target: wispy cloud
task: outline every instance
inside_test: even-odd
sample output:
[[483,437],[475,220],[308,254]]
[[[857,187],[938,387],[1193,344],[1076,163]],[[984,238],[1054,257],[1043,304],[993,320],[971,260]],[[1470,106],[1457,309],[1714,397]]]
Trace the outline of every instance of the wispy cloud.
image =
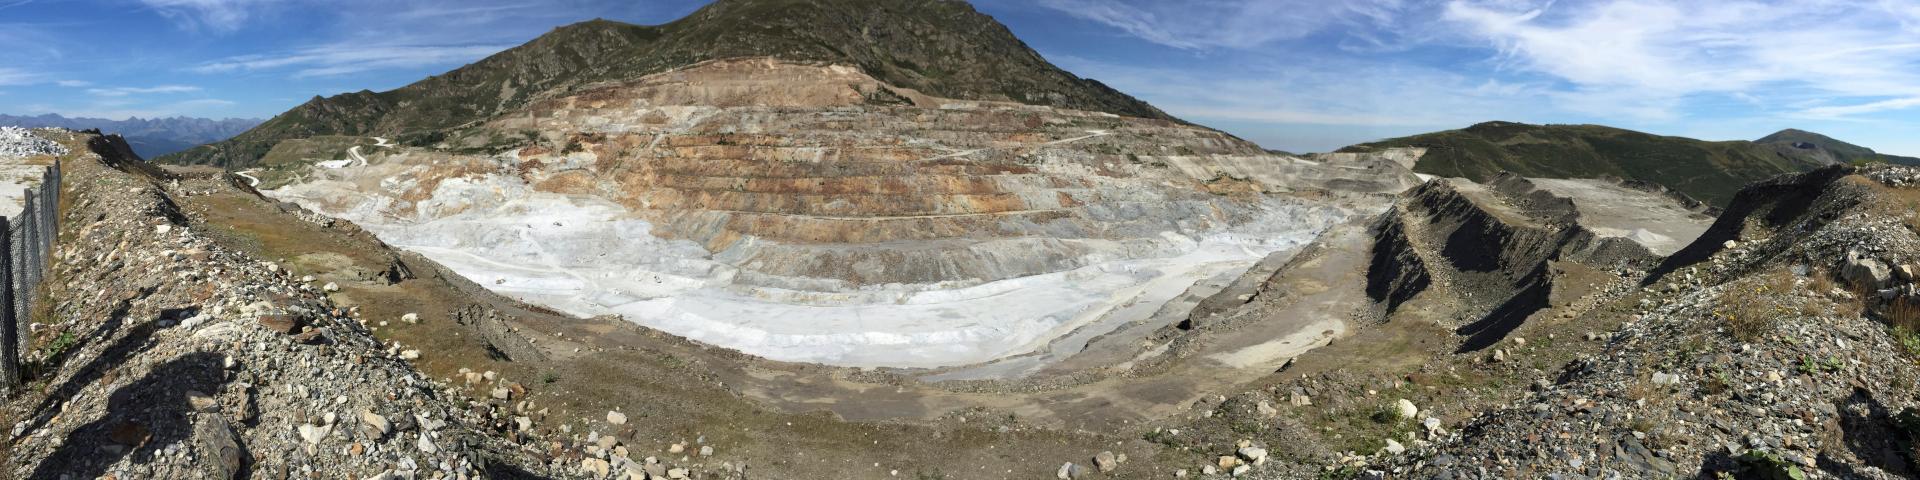
[[[1638,0],[1583,2],[1454,0],[1447,5],[1442,19],[1460,26],[1461,38],[1494,46],[1499,64],[1517,71],[1544,75],[1572,84],[1561,98],[1600,111],[1659,118],[1683,115],[1686,101],[1701,95],[1739,96],[1775,106],[1811,97],[1837,102],[1875,97],[1920,95],[1920,67],[1912,59],[1920,57],[1920,33],[1897,20],[1911,4],[1836,1],[1792,2],[1724,1],[1677,2]],[[1878,111],[1915,105],[1875,101],[1867,108],[1819,107],[1825,113]]]
[[1920,97],[1905,97],[1855,104],[1813,107],[1800,111],[1809,118],[1842,119],[1872,113],[1920,107]]
[[[1146,41],[1177,48],[1193,50],[1213,48],[1253,48],[1279,40],[1300,38],[1341,25],[1375,25],[1393,23],[1410,3],[1402,0],[1356,0],[1341,2],[1301,0],[1041,0],[1040,5],[1080,18],[1111,26]],[[1366,43],[1383,43],[1382,35],[1393,31],[1367,31]]]
[[91,88],[87,90],[89,94],[102,97],[122,97],[134,95],[157,94],[171,94],[197,92],[201,90],[200,87],[184,85],[161,85],[152,87],[123,87],[101,88]]
[[260,8],[276,3],[276,0],[139,0],[142,4],[184,28],[209,31],[216,33],[229,33],[244,27]]
[[0,86],[14,86],[38,83],[44,81],[45,75],[38,73],[16,68],[0,67]]
[[510,47],[509,45],[454,45],[446,46],[337,44],[304,49],[277,55],[252,55],[233,57],[203,64],[190,68],[191,72],[208,74],[256,71],[291,70],[294,78],[335,76],[388,68],[409,68],[470,62]]
[[56,82],[56,84],[63,87],[75,88],[80,87],[86,87],[92,85],[92,83],[84,80],[60,80]]

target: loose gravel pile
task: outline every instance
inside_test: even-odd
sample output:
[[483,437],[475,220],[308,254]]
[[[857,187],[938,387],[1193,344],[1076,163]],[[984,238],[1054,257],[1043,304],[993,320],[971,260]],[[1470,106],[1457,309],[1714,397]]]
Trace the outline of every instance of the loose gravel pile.
[[6,126],[0,128],[0,158],[15,158],[42,155],[63,155],[67,153],[66,149],[59,144],[36,135],[30,130],[23,128]]

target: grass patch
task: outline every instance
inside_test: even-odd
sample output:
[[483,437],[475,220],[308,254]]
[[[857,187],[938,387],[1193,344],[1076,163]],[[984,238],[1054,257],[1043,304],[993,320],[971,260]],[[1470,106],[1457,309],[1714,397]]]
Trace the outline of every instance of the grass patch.
[[1777,330],[1778,318],[1800,312],[1799,305],[1789,304],[1795,286],[1794,277],[1790,272],[1782,270],[1766,275],[1755,285],[1738,285],[1730,287],[1721,297],[1718,307],[1711,314],[1723,322],[1733,336],[1742,342],[1755,342],[1766,338]]
[[69,331],[60,334],[52,340],[46,345],[42,347],[43,357],[48,358],[55,358],[67,352],[78,343],[78,337]]
[[1370,409],[1359,408],[1349,409],[1331,416],[1325,420],[1341,435],[1337,438],[1328,438],[1330,445],[1341,451],[1349,450],[1362,453],[1376,452],[1386,446],[1385,439],[1405,440],[1407,434],[1414,431],[1417,422],[1411,419],[1400,419],[1392,404],[1382,404]]

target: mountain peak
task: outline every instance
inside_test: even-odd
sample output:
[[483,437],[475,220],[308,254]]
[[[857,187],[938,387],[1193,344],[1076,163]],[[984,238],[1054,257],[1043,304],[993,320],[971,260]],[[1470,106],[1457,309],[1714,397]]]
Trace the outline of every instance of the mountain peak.
[[1123,116],[1178,121],[1157,108],[1093,80],[1084,79],[1053,66],[1000,23],[960,0],[721,0],[673,22],[646,27],[598,18],[562,26],[529,42],[452,71],[389,92],[344,94],[298,107],[225,144],[192,150],[159,160],[174,163],[244,166],[256,161],[281,140],[319,135],[383,135],[402,140],[432,137],[432,132],[469,125],[521,106],[542,95],[601,83],[626,81],[711,60],[764,56],[794,62],[853,66],[888,84],[943,98],[1011,102],[1110,113]]

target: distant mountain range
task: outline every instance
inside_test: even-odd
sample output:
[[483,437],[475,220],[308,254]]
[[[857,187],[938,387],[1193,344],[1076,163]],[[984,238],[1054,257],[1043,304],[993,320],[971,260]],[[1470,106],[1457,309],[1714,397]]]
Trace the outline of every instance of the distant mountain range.
[[32,116],[17,116],[0,114],[0,125],[17,126],[34,128],[55,127],[78,130],[98,129],[105,133],[121,135],[127,139],[137,154],[145,158],[152,158],[184,150],[197,145],[225,140],[248,130],[262,123],[262,119],[211,119],[179,116],[168,118],[145,119],[137,117],[119,120],[80,117],[70,118],[55,114]]
[[1714,205],[1725,205],[1739,189],[1751,182],[1828,165],[1864,161],[1920,165],[1920,158],[1887,155],[1811,132],[1789,129],[1752,141],[1707,141],[1682,137],[1658,135],[1598,125],[1538,125],[1493,120],[1461,129],[1422,134],[1347,147],[1341,151],[1357,152],[1396,147],[1424,147],[1430,151],[1416,163],[1415,172],[1485,182],[1505,171],[1531,177],[1568,178],[1616,177],[1657,183]]

